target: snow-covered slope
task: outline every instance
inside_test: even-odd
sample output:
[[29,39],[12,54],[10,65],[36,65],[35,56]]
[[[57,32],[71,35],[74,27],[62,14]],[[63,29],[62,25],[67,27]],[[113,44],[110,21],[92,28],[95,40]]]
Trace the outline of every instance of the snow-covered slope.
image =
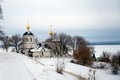
[[44,65],[37,62],[32,59],[28,58],[28,57],[21,54],[16,53],[12,53],[8,52],[9,53],[1,52],[0,55],[0,80],[76,80],[78,79],[74,77],[67,74],[62,75],[55,72],[56,71]]
[[25,60],[26,58],[24,56],[13,53],[7,53],[3,52],[5,53],[0,53],[0,80],[32,80],[30,74],[29,76],[29,72],[28,72],[26,67],[25,66]]
[[[65,70],[63,71],[67,72],[66,71],[70,73],[74,73],[75,75],[79,75],[83,77],[88,78],[89,74],[87,73],[89,73],[89,69],[91,69],[91,68],[84,66],[76,64],[70,63],[70,59],[65,58],[61,60],[65,61],[64,62],[65,66]],[[114,75],[110,73],[109,73],[103,69],[96,69],[96,73],[95,76],[96,80],[120,80],[120,74],[116,75]],[[43,64],[48,66],[54,69],[55,69],[56,63],[57,63],[57,59],[53,58],[49,59],[51,58],[45,58],[47,59],[43,58],[39,58],[41,59],[35,59],[38,61]]]
[[[88,70],[91,68],[83,66],[71,63],[70,64],[70,59],[64,58],[59,60],[62,60],[63,61],[65,65],[65,69],[63,73],[64,74],[60,74],[56,73],[55,69],[56,69],[57,58],[40,58],[34,59],[36,58],[30,58],[21,54],[9,52],[8,53],[4,52],[0,52],[0,80],[79,80],[78,78],[79,76],[86,77],[87,79],[88,75]],[[108,73],[104,70],[96,69],[96,80],[120,80],[120,75],[113,75],[109,73]]]

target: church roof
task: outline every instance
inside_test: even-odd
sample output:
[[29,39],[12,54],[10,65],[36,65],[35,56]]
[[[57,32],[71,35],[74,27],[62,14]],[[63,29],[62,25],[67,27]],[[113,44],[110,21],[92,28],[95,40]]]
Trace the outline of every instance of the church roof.
[[34,36],[32,32],[28,31],[24,33],[23,36],[29,35],[33,35]]
[[51,50],[47,48],[46,49],[43,43],[40,43],[37,47],[30,50],[32,52],[38,51],[38,52],[42,51],[46,52]]
[[39,51],[37,52],[44,51],[44,52],[51,51],[49,49],[41,47],[37,48],[39,49],[35,48],[30,50],[32,52]]

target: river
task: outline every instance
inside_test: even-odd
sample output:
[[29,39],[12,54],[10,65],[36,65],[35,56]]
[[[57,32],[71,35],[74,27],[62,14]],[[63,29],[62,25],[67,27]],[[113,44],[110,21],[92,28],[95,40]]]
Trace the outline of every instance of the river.
[[107,52],[111,52],[109,53],[114,54],[118,52],[119,50],[120,52],[120,45],[94,45],[94,48],[96,57],[98,57],[102,55],[103,51]]

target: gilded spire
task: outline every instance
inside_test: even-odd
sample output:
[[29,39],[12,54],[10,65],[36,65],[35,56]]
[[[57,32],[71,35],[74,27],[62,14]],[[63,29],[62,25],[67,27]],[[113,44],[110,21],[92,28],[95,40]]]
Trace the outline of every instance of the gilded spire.
[[52,36],[53,36],[54,32],[53,34],[52,27],[52,25],[50,25],[50,30],[49,35]]
[[27,22],[26,30],[27,29],[29,32],[30,28],[29,23]]

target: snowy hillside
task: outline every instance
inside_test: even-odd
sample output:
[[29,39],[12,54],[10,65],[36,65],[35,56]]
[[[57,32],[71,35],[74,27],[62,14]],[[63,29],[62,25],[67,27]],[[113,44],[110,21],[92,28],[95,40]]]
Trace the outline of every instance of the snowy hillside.
[[63,75],[57,73],[52,69],[48,67],[38,63],[38,62],[33,61],[35,60],[30,59],[27,57],[23,55],[15,53],[7,53],[3,52],[5,53],[0,53],[0,80],[76,80],[78,79],[74,77],[67,74]]
[[[69,59],[62,59],[65,65],[65,69],[63,73],[64,74],[60,74],[56,73],[55,69],[56,67],[56,63],[57,59],[55,58],[41,58],[37,59],[33,58],[30,58],[21,54],[9,52],[8,53],[4,52],[0,52],[0,80],[81,80],[79,79],[77,78],[81,77],[81,79],[82,80],[83,77],[88,77],[88,72],[89,68],[87,67],[75,64],[68,62],[71,60]],[[103,70],[95,70],[97,71],[96,74],[96,80],[120,80],[120,75],[114,75],[110,74]]]
[[[66,59],[61,59],[64,61],[65,65],[65,70],[63,71],[67,72],[71,73],[69,72],[76,74],[74,75],[79,75],[83,77],[88,78],[89,75],[88,74],[89,69],[91,69],[91,68],[84,66],[71,63],[70,64],[70,59],[64,58]],[[102,69],[96,69],[96,76],[95,74],[96,80],[120,80],[120,74],[118,75],[113,75],[110,73]],[[43,64],[45,64],[45,65],[50,67],[54,69],[56,65],[55,64],[57,63],[57,59],[53,58],[52,59],[46,58],[48,59],[42,58],[40,59],[35,59],[38,61]]]

